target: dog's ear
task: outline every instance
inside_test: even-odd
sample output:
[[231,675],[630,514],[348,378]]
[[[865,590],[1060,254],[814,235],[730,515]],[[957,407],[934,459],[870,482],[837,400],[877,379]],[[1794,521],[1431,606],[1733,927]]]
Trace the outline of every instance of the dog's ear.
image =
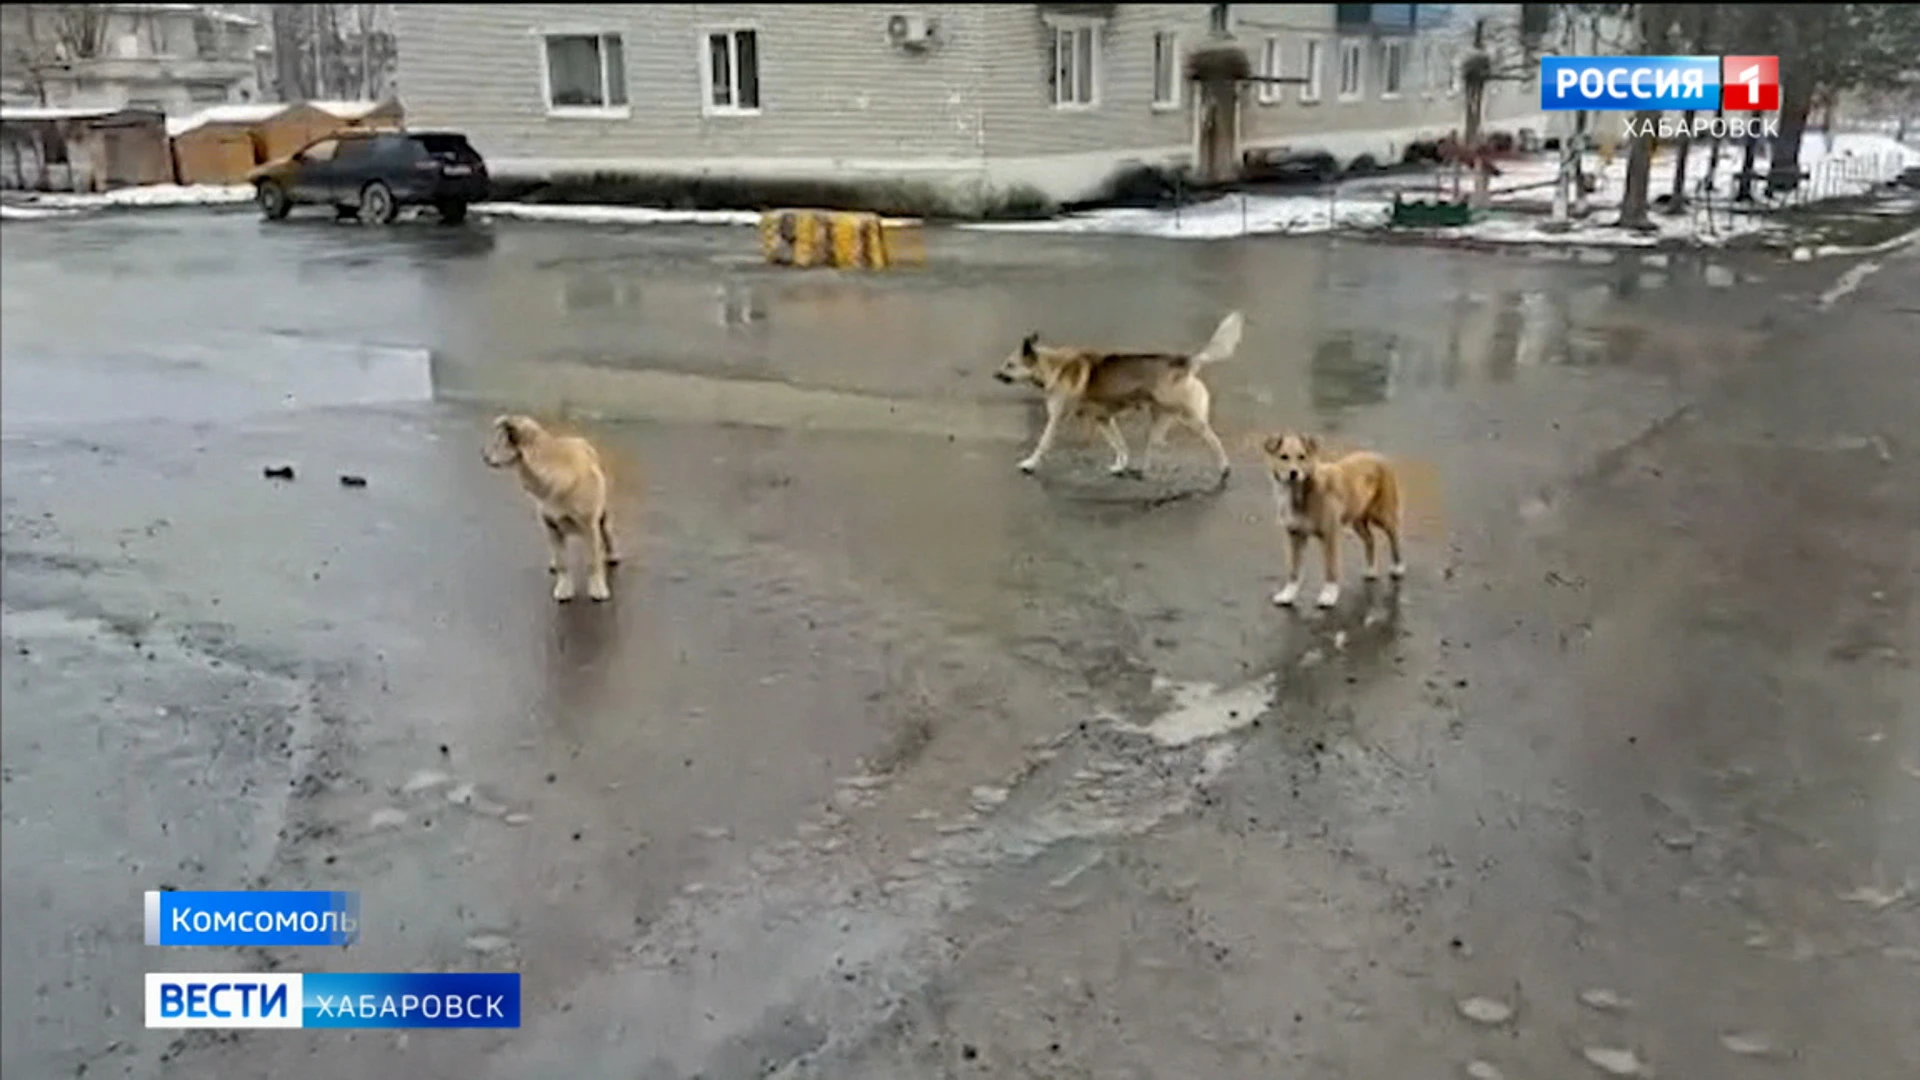
[[1302,443],[1306,453],[1310,456],[1316,456],[1320,452],[1321,446],[1318,438],[1311,434],[1302,435]]
[[1040,337],[1039,332],[1032,332],[1022,340],[1020,352],[1023,358],[1031,359],[1036,356],[1036,346]]
[[1263,452],[1269,455],[1278,455],[1286,437],[1282,434],[1271,434],[1266,436],[1261,445]]
[[508,445],[516,447],[520,446],[520,431],[519,426],[512,417],[503,416],[496,419],[496,426]]

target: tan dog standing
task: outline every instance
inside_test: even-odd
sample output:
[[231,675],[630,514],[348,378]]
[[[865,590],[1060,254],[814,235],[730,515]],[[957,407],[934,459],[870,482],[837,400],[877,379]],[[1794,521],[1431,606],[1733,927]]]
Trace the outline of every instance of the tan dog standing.
[[1288,580],[1273,597],[1274,604],[1292,607],[1300,592],[1305,547],[1310,537],[1318,542],[1323,556],[1323,583],[1317,602],[1322,609],[1337,605],[1341,585],[1340,534],[1351,527],[1363,540],[1367,580],[1379,577],[1375,530],[1385,534],[1390,549],[1392,577],[1399,580],[1405,573],[1400,537],[1400,484],[1391,463],[1380,454],[1360,450],[1329,462],[1323,459],[1318,441],[1312,436],[1289,432],[1270,437],[1262,444],[1277,502],[1279,524],[1286,531],[1288,543]]
[[611,598],[607,569],[618,562],[607,521],[608,483],[597,451],[584,437],[551,434],[535,420],[523,415],[504,415],[494,419],[491,437],[482,455],[488,465],[499,469],[515,465],[522,487],[534,501],[550,545],[550,569],[554,574],[553,599],[565,603],[575,596],[575,582],[566,562],[568,537],[583,537],[589,550],[588,596],[597,602]]
[[[1238,349],[1244,320],[1238,311],[1226,315],[1205,347],[1193,354],[1112,351],[1040,345],[1038,333],[1028,335],[994,374],[1001,383],[1029,382],[1046,393],[1047,423],[1033,451],[1017,464],[1021,471],[1032,474],[1053,447],[1063,422],[1074,415],[1093,421],[1116,455],[1108,470],[1114,474],[1143,476],[1172,425],[1181,422],[1199,434],[1215,455],[1223,484],[1231,470],[1227,451],[1210,424],[1210,393],[1198,374],[1204,366],[1228,359]],[[1115,421],[1121,413],[1140,407],[1149,409],[1151,422],[1140,469],[1132,470],[1127,444]]]

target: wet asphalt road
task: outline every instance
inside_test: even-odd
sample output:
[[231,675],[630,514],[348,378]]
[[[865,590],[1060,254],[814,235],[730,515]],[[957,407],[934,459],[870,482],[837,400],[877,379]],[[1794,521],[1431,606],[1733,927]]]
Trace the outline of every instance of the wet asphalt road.
[[[8,224],[0,247],[4,349],[4,1066],[8,1076],[619,1078],[835,1077],[1314,1078],[1603,1075],[1905,1079],[1920,1070],[1920,606],[1920,383],[1913,371],[1920,261],[1896,254],[1831,293],[1850,264],[1498,256],[1287,239],[1205,244],[936,233],[929,270],[880,278],[777,273],[753,265],[750,229],[264,227],[250,215],[185,212]],[[1097,445],[1017,475],[1038,408],[986,376],[1018,336],[1193,348],[1230,306],[1250,316],[1241,356],[1211,372],[1218,426],[1244,462],[1224,495],[1203,496],[1205,452],[1175,437],[1175,471],[1142,483],[1106,478]],[[222,967],[289,970],[507,969],[524,972],[526,1028],[513,1033],[144,1032],[140,973]],[[1281,556],[1250,438],[1295,423],[1402,457],[1412,486],[1411,577],[1397,593],[1351,590],[1337,613],[1286,615],[1268,605]],[[506,407],[568,416],[607,446],[626,555],[610,606],[549,602],[540,533],[510,482],[479,463],[485,418]],[[138,894],[159,887],[358,888],[365,943],[346,950],[159,953],[139,943]]]

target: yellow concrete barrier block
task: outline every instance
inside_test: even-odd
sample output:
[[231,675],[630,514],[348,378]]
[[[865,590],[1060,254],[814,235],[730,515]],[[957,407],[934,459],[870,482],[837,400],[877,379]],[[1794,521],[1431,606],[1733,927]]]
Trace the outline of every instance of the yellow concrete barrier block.
[[822,266],[849,269],[884,269],[893,264],[889,251],[889,234],[880,216],[869,213],[797,209],[766,211],[759,221],[763,254],[769,264],[806,268]]
[[916,221],[888,222],[883,220],[881,224],[883,243],[889,266],[924,266],[927,260],[923,227]]

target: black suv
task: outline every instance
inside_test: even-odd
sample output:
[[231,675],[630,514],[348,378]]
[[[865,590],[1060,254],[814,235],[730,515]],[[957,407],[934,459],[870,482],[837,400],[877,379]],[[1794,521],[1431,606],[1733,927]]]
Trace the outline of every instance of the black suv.
[[380,224],[392,223],[402,206],[433,206],[445,224],[462,223],[470,203],[485,200],[489,190],[488,172],[484,161],[462,134],[441,132],[347,131],[323,137],[286,158],[258,166],[248,175],[267,220],[283,220],[295,205],[331,205],[343,217],[355,216]]

